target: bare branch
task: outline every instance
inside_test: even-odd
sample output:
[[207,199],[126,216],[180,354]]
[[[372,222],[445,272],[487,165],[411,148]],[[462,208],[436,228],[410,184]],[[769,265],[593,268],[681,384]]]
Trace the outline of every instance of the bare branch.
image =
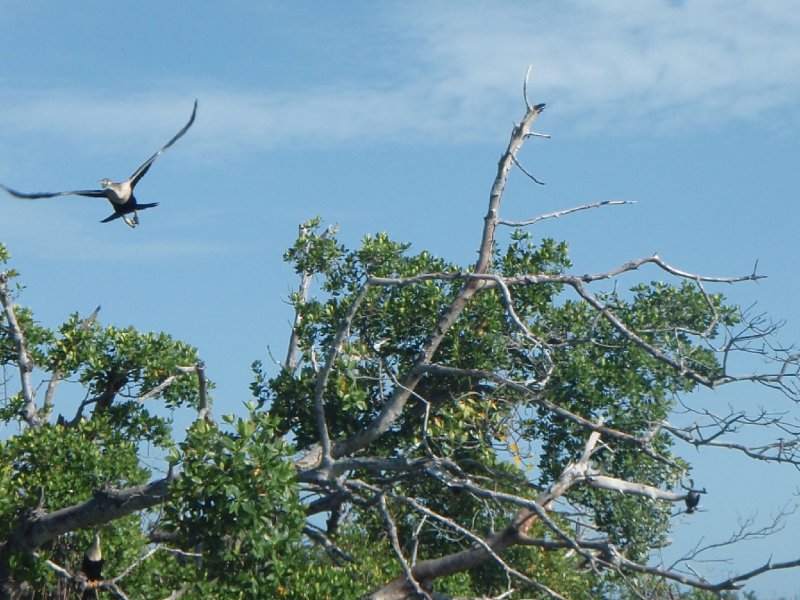
[[664,500],[674,502],[685,501],[686,494],[672,492],[644,484],[632,482],[599,474],[595,472],[591,472],[586,475],[585,482],[590,486],[595,488],[615,491],[631,495],[640,496],[655,500]]
[[321,531],[317,528],[307,524],[303,529],[303,533],[312,540],[322,546],[326,552],[337,565],[343,561],[351,563],[357,562],[352,556],[337,546]]
[[583,205],[546,214],[524,221],[510,221],[502,219],[497,224],[513,227],[523,227],[533,225],[544,220],[553,218],[557,218],[580,211],[607,206],[631,205],[636,203],[635,201],[619,200],[607,200]]
[[[347,440],[338,442],[333,446],[332,453],[333,458],[348,454],[369,444],[390,428],[401,413],[410,395],[410,391],[414,390],[421,377],[423,367],[429,364],[450,328],[462,312],[469,301],[484,284],[480,281],[470,279],[442,315],[429,338],[419,351],[414,365],[384,404],[379,414],[371,425]],[[489,208],[484,220],[484,226],[477,259],[474,269],[475,274],[487,274],[491,261],[495,232],[499,218],[499,208],[513,160],[530,132],[531,125],[545,107],[544,103],[529,107],[521,123],[515,126],[506,151],[500,159],[495,180],[490,191]]]
[[213,416],[211,412],[211,408],[208,400],[207,381],[205,374],[205,363],[199,360],[194,367],[197,374],[198,382],[198,394],[199,398],[198,409],[198,418],[204,420],[210,424],[214,425],[215,423]]
[[160,550],[164,550],[171,551],[167,548],[160,545],[155,545],[145,553],[139,557],[118,575],[107,580],[110,582],[115,584],[126,577],[142,564]]
[[[68,580],[72,580],[73,576],[70,571],[49,559],[45,559],[44,562],[46,566],[56,573],[60,577]],[[33,552],[33,556],[37,558],[41,558],[38,553]]]
[[[722,448],[737,451],[749,457],[760,461],[790,464],[800,469],[800,439],[780,439],[770,443],[752,447],[739,443],[720,441],[716,439],[730,431],[730,423],[726,421],[725,425],[719,425],[719,429],[710,436],[702,436],[698,424],[688,429],[675,427],[664,423],[663,428],[679,439],[696,447],[706,446]],[[741,416],[737,415],[736,420]]]
[[179,366],[175,367],[174,373],[166,378],[160,383],[141,395],[136,400],[139,402],[143,402],[160,394],[179,378],[190,373],[195,373],[204,368],[202,361],[199,361],[196,365],[188,366]]
[[381,513],[387,526],[392,547],[397,557],[400,562],[408,584],[413,588],[416,594],[427,600],[431,600],[431,596],[422,587],[413,575],[412,570],[401,549],[396,527],[386,504],[385,496],[382,493],[378,498],[378,504]]
[[523,96],[526,107],[526,111],[530,112],[533,108],[529,100],[528,95],[528,83],[530,75],[532,71],[533,65],[529,64],[526,71],[523,83]]
[[[545,185],[545,183],[537,178],[523,167],[515,156],[512,156],[512,159],[515,165],[530,179],[535,183],[539,185]],[[502,220],[498,224],[505,224]]]
[[530,133],[532,124],[545,108],[545,104],[538,104],[528,108],[521,122],[515,126],[512,132],[508,147],[499,162],[496,176],[490,192],[488,213],[484,219],[484,226],[482,238],[479,248],[479,256],[475,266],[474,272],[479,274],[486,273],[490,264],[496,227],[499,220],[499,209],[507,182],[509,173],[516,157],[526,138]]
[[317,430],[322,450],[322,457],[323,463],[329,462],[331,455],[331,443],[327,427],[324,406],[324,396],[328,381],[338,355],[348,334],[353,321],[369,289],[368,281],[361,288],[344,317],[332,343],[324,365],[317,378],[314,396],[314,401]]
[[[539,273],[506,278],[506,283],[510,285],[548,283],[561,283],[569,285],[583,284],[598,281],[612,279],[624,273],[636,270],[647,264],[654,264],[666,272],[681,278],[696,281],[733,284],[748,281],[757,281],[766,277],[754,272],[748,275],[732,277],[709,276],[692,273],[680,270],[670,265],[658,256],[654,255],[632,260],[617,268],[599,274],[567,275]],[[473,276],[480,277],[480,273]]]
[[42,422],[35,403],[35,393],[31,384],[30,374],[34,367],[26,348],[24,334],[17,319],[15,309],[7,287],[8,275],[5,271],[0,273],[0,301],[5,313],[9,328],[9,332],[16,351],[24,404],[21,413],[23,418],[30,428],[38,428]]
[[770,559],[765,564],[750,571],[718,583],[711,589],[716,590],[720,590],[733,589],[742,587],[742,582],[746,581],[769,571],[795,568],[800,567],[800,558],[794,560],[782,562],[774,563]]
[[30,552],[58,536],[68,532],[101,525],[115,520],[121,517],[158,505],[170,496],[170,484],[174,478],[167,477],[148,484],[122,489],[107,488],[95,491],[94,498],[81,504],[57,510],[51,513],[36,511],[23,517],[0,546],[0,575],[4,574],[11,554]]
[[[296,310],[287,351],[286,359],[282,368],[287,372],[292,373],[296,371],[299,363],[298,352],[299,336],[298,331],[302,321],[302,316],[299,310]],[[306,271],[301,278],[300,285],[297,294],[298,301],[302,303],[306,303],[308,296],[308,292],[312,277],[312,273]],[[320,236],[321,239],[325,239],[336,233],[338,229],[338,224],[334,224],[326,229]],[[308,235],[308,230],[301,224],[298,236],[300,240],[306,239]]]

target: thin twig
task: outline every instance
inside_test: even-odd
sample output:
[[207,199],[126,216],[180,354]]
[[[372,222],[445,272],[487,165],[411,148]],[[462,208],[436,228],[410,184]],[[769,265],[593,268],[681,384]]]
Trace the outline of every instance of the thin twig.
[[512,221],[501,219],[498,224],[513,227],[526,227],[548,219],[557,218],[576,212],[600,207],[609,206],[629,205],[636,204],[636,201],[618,200],[607,200],[583,205],[538,216],[528,220],[522,221]]
[[[545,182],[538,179],[524,168],[519,162],[515,155],[511,157],[515,165],[528,177],[535,183],[539,185],[545,185]],[[498,224],[503,224],[502,219]]]
[[382,493],[378,498],[378,505],[387,527],[392,547],[397,557],[400,562],[408,582],[414,589],[417,594],[427,600],[431,600],[431,596],[423,589],[412,573],[412,569],[405,557],[400,546],[396,527],[386,504],[385,496]]

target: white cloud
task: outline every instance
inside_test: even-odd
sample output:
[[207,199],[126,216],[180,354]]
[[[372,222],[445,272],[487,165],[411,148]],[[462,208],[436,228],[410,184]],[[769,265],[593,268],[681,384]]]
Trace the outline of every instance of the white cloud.
[[446,13],[425,9],[415,19],[415,24],[427,32],[428,58],[446,78],[440,86],[458,92],[499,96],[519,75],[522,63],[534,63],[536,72],[531,85],[537,98],[547,99],[578,122],[595,127],[658,127],[682,122],[686,127],[741,118],[768,110],[796,106],[800,91],[800,14],[793,0],[688,2],[680,4],[651,0],[633,2],[598,0],[594,2],[531,2],[502,7],[468,4],[466,9]]
[[[521,109],[521,81],[527,64],[534,63],[530,100],[547,101],[553,109],[550,120],[568,121],[574,131],[682,131],[763,116],[777,110],[797,108],[800,86],[800,13],[794,0],[711,0],[700,2],[597,0],[590,2],[459,3],[458,7],[426,2],[403,4],[384,16],[393,27],[381,27],[382,35],[394,35],[403,42],[402,51],[386,58],[380,82],[340,78],[293,92],[254,84],[248,89],[221,81],[200,86],[198,124],[181,144],[200,150],[248,151],[252,149],[382,140],[435,141],[472,139],[499,134],[497,125],[518,117]],[[67,136],[101,150],[106,135],[126,135],[126,156],[135,145],[147,150],[167,138],[184,119],[193,98],[181,91],[114,97],[111,85],[103,95],[66,89],[20,95],[6,87],[0,129],[9,135],[33,132]],[[795,109],[780,116],[794,119]]]

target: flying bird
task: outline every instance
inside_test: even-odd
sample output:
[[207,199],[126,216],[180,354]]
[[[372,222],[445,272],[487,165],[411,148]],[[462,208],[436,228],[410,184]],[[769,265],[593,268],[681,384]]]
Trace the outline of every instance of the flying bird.
[[[121,218],[129,227],[136,227],[139,223],[137,211],[157,206],[159,203],[139,203],[134,196],[134,188],[148,171],[155,160],[187,132],[194,122],[197,108],[197,100],[195,100],[192,113],[188,121],[181,130],[146,161],[126,180],[119,182],[114,182],[107,178],[99,180],[102,190],[79,190],[48,193],[21,193],[0,183],[0,187],[13,196],[23,199],[38,199],[69,195],[74,195],[108,199],[114,209],[114,213],[100,222],[105,223]],[[133,217],[129,219],[126,215],[133,213]]]

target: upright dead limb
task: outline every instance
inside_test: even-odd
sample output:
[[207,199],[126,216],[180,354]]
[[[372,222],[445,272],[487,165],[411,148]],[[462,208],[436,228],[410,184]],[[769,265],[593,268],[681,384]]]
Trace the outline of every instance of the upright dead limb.
[[[282,366],[285,371],[289,373],[294,373],[298,366],[300,358],[298,353],[299,333],[299,328],[302,323],[302,315],[298,308],[296,311],[288,345],[287,353],[285,361]],[[301,305],[307,301],[309,287],[312,279],[312,273],[307,271],[302,274],[298,290],[295,295],[298,301]],[[307,243],[305,251],[307,253],[311,243],[307,242],[308,232],[306,224],[300,226],[298,241]],[[338,229],[338,225],[331,225],[320,235],[320,239],[326,239],[335,234]]]
[[[331,453],[334,458],[350,454],[369,445],[391,427],[401,414],[406,403],[422,377],[425,367],[430,364],[435,354],[451,328],[475,294],[484,286],[485,282],[475,278],[470,278],[439,319],[426,343],[421,347],[414,365],[402,379],[382,407],[379,414],[370,425],[350,438],[333,444]],[[534,122],[544,109],[544,103],[533,106],[529,105],[522,121],[514,126],[508,146],[498,164],[497,173],[490,192],[489,206],[486,214],[474,274],[487,274],[491,262],[495,233],[499,220],[499,208],[502,198],[515,157],[525,140],[533,134],[531,128]]]
[[16,360],[20,374],[21,389],[24,403],[22,408],[21,415],[29,427],[36,428],[42,424],[35,401],[35,394],[31,382],[30,375],[34,367],[26,348],[24,333],[18,321],[13,303],[8,290],[8,272],[0,272],[0,301],[2,305],[8,326],[8,330],[16,352]]

